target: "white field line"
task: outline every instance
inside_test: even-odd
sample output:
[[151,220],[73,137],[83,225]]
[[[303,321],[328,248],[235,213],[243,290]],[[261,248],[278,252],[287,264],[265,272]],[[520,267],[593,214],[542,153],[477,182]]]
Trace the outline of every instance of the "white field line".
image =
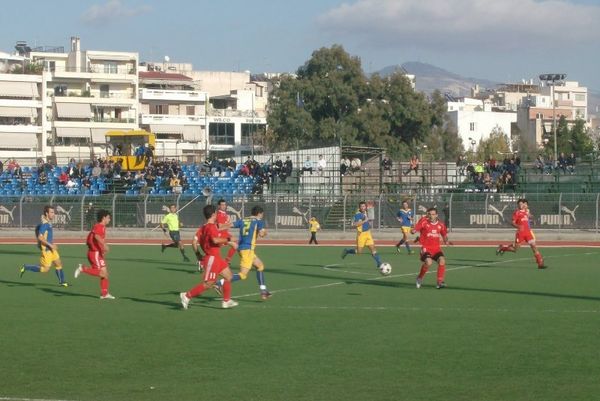
[[424,311],[469,312],[485,312],[508,313],[522,312],[531,313],[543,313],[556,314],[560,313],[571,314],[600,314],[600,310],[558,310],[552,309],[534,310],[522,309],[514,310],[503,308],[464,308],[442,307],[429,307],[375,306],[309,306],[305,305],[297,306],[280,306],[267,303],[257,305],[244,305],[244,308],[265,309],[279,309],[302,310],[346,310],[351,311],[355,310],[376,311],[409,311],[420,312]]
[[74,401],[72,400],[68,400],[50,399],[28,398],[23,398],[5,397],[1,397],[0,395],[0,401]]
[[[530,260],[533,257],[523,258],[507,259],[499,261],[489,262],[470,265],[464,265],[455,267],[447,268],[445,272],[471,268],[495,265],[506,264],[518,261]],[[326,284],[317,285],[274,290],[270,291],[273,294],[295,291],[307,290],[323,288],[345,284],[345,281],[339,281]],[[380,280],[394,278],[411,276],[415,276],[418,274],[414,272],[412,273],[408,273],[384,276],[378,276],[366,280],[369,281]],[[594,255],[599,254],[596,252],[590,252],[586,253],[555,255],[545,257],[545,259],[554,258],[558,258],[582,255]],[[260,295],[260,292],[254,293],[233,296],[235,298],[243,298],[256,296]],[[336,270],[328,268],[341,265],[339,262],[335,264],[330,264],[320,267],[332,271]],[[428,271],[431,274],[437,272],[437,269]]]

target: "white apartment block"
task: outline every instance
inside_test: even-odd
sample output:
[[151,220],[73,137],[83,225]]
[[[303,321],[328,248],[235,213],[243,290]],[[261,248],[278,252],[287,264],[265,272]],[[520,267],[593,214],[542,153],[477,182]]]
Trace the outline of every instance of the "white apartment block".
[[506,134],[511,140],[511,125],[517,122],[517,113],[512,112],[492,111],[492,103],[488,100],[484,101],[479,99],[463,98],[462,100],[447,103],[447,114],[458,130],[458,135],[462,139],[465,149],[472,149],[473,142],[477,144],[482,140],[487,139],[493,131],[500,131]]
[[0,159],[4,160],[16,157],[28,159],[32,161],[38,157],[42,157],[46,138],[45,131],[49,126],[49,122],[44,117],[44,113],[42,96],[43,90],[42,76],[16,73],[0,73]]
[[[166,62],[151,62],[142,64],[150,71],[182,75],[191,78],[190,84],[198,91],[209,97],[205,110],[199,111],[197,115],[203,125],[203,132],[208,131],[208,141],[204,136],[194,145],[184,138],[178,146],[177,152],[187,152],[188,147],[192,149],[198,149],[201,154],[208,154],[220,158],[252,154],[258,149],[259,145],[256,140],[259,135],[266,130],[267,118],[267,108],[269,88],[266,82],[252,81],[249,71],[238,72],[194,71],[190,63],[174,63]],[[170,145],[166,144],[164,140],[159,137],[157,141],[157,156],[161,157],[161,150],[164,145],[166,156],[173,153],[168,150]],[[180,153],[184,158],[186,153]]]
[[557,124],[562,115],[565,117],[569,126],[573,125],[577,119],[583,119],[590,126],[588,119],[587,96],[587,88],[579,86],[578,82],[572,81],[566,81],[563,85],[549,86],[541,86],[540,94],[527,96],[520,106],[518,112],[518,120],[517,124],[520,134],[529,142],[539,147],[543,146],[544,136],[553,133],[553,122],[556,118]]
[[157,142],[155,152],[155,156],[159,158],[181,158],[187,161],[198,161],[199,156],[206,153],[208,148],[207,125],[207,117],[206,113],[208,97],[206,92],[197,90],[198,85],[189,77],[179,73],[175,73],[159,71],[139,71],[140,128],[155,134]]
[[[8,156],[22,159],[24,163],[33,164],[37,158],[56,158],[58,163],[66,163],[70,158],[87,159],[93,156],[102,156],[106,154],[105,133],[110,130],[130,130],[138,128],[138,54],[133,52],[91,51],[81,51],[79,38],[72,37],[70,51],[66,52],[61,48],[47,48],[31,49],[21,42],[16,45],[23,50],[22,66],[27,66],[25,73],[0,74],[0,114],[4,114],[0,124],[0,157]],[[15,73],[19,69],[13,65],[12,69]]]

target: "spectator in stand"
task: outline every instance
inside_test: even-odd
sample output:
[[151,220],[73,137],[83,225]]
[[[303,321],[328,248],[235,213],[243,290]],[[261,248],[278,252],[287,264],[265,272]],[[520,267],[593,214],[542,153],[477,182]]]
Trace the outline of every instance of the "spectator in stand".
[[153,188],[155,185],[156,181],[156,177],[153,172],[153,170],[151,167],[148,167],[147,166],[146,171],[144,178],[146,180],[147,186]]
[[485,173],[483,177],[483,188],[485,192],[488,192],[492,190],[493,186],[493,182],[490,174],[489,173]]
[[67,178],[67,181],[65,185],[65,188],[70,190],[78,188],[78,184],[75,179],[73,179]]
[[341,159],[340,168],[340,173],[343,177],[344,176],[349,173],[350,162],[348,158],[347,157]]
[[404,172],[404,175],[408,175],[411,171],[414,171],[416,176],[417,174],[418,176],[419,163],[419,159],[417,155],[413,155],[410,160],[409,163],[408,169]]
[[469,178],[474,179],[475,175],[475,171],[474,166],[471,162],[469,162],[466,168],[466,171]]
[[90,180],[88,176],[84,176],[82,179],[81,184],[83,189],[87,189],[86,190],[91,188],[91,184]]
[[134,182],[135,182],[133,174],[132,175],[131,171],[127,171],[126,173],[122,175],[121,179],[124,188],[131,188],[134,186]]
[[355,158],[351,158],[350,165],[350,169],[352,172],[353,173],[360,171],[361,169],[362,162],[361,162],[360,158],[356,157]]
[[473,180],[473,181],[476,191],[481,192],[483,192],[484,187],[483,178],[483,173],[479,172],[478,174],[477,172]]
[[474,166],[474,173],[477,175],[481,174],[482,176],[485,171],[485,168],[482,162],[481,161],[477,161],[477,162]]
[[310,156],[307,156],[307,157],[305,161],[301,170],[303,175],[305,172],[309,172],[312,176],[313,168],[313,164],[311,160],[310,161]]
[[319,174],[319,175],[323,176],[325,172],[327,163],[323,155],[319,155],[319,159],[317,162],[317,170]]
[[18,165],[18,164],[14,158],[9,160],[6,167],[7,167],[7,170],[12,176],[15,169]]
[[153,163],[154,159],[154,148],[153,146],[149,146],[144,149],[145,155],[146,165],[150,165]]
[[67,182],[69,181],[69,177],[66,171],[62,171],[58,179],[60,185],[66,186]]
[[95,162],[93,167],[91,171],[91,176],[96,178],[100,176],[102,172],[102,170],[100,167],[98,162]]
[[567,164],[567,158],[564,153],[565,152],[561,152],[558,158],[558,169],[561,169],[563,172],[563,174],[566,174]]
[[145,148],[144,144],[140,144],[139,146],[135,148],[134,153],[135,158],[136,156],[135,164],[141,164],[144,159],[145,155]]
[[566,167],[568,171],[570,174],[574,174],[575,173],[576,157],[574,153],[571,153],[569,157],[566,160]]
[[467,162],[464,156],[463,155],[459,155],[457,160],[456,163],[457,172],[459,176],[465,175],[465,171],[467,164]]
[[538,154],[534,163],[534,166],[537,171],[538,169],[541,175],[544,171],[545,167],[545,162],[543,156],[540,154]]
[[511,176],[512,181],[513,179],[513,183],[514,185],[514,180],[517,175],[517,167],[514,159],[510,159],[508,165],[504,167],[505,172],[508,172]]
[[233,172],[236,171],[237,164],[235,160],[232,158],[230,158],[228,165],[228,169]]
[[487,172],[491,174],[497,171],[497,163],[496,159],[492,156],[491,155],[488,159],[487,164]]
[[273,174],[274,176],[278,176],[282,173],[283,167],[283,163],[279,156],[276,156],[275,162],[273,164]]
[[249,176],[250,175],[250,171],[248,165],[244,163],[245,164],[242,164],[239,170],[239,175],[245,176]]
[[46,172],[42,170],[38,175],[37,183],[40,185],[44,185],[47,184],[47,176]]
[[545,165],[544,166],[544,172],[547,174],[552,174],[554,170],[555,166],[555,162],[552,156],[550,156],[546,161]]
[[290,156],[286,156],[286,161],[285,159],[283,173],[284,173],[286,177],[288,177],[292,175],[293,168],[293,164],[291,159]]
[[512,157],[512,158],[514,161],[515,166],[516,164],[517,170],[520,169],[521,160],[519,155],[516,153],[514,153]]
[[145,189],[147,185],[147,182],[145,181],[143,172],[139,171],[137,172],[136,173],[134,179],[135,183],[134,185],[141,191]]
[[388,176],[389,174],[390,176],[391,172],[393,163],[391,159],[387,156],[385,156],[382,161],[382,168],[385,174],[386,172]]
[[2,161],[0,159],[0,174],[4,173],[3,172],[4,165]]

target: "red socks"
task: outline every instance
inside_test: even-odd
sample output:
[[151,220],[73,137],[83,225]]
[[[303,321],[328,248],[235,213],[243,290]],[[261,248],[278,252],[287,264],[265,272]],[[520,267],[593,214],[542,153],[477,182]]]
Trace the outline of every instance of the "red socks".
[[439,265],[437,271],[437,282],[439,283],[444,281],[444,279],[446,267],[445,265]]
[[190,299],[198,296],[203,292],[207,289],[206,288],[204,285],[204,283],[201,283],[187,292],[186,295]]
[[109,281],[110,280],[106,278],[102,278],[100,279],[101,295],[104,296],[108,294]]
[[418,278],[422,280],[427,272],[428,270],[428,268],[426,264],[424,263],[421,267],[420,272],[418,276]]
[[536,260],[536,262],[538,266],[543,266],[544,262],[543,261],[542,255],[538,252],[537,251],[534,255]]
[[223,300],[225,301],[229,301],[231,298],[231,282],[226,280],[225,280],[222,287],[223,291]]

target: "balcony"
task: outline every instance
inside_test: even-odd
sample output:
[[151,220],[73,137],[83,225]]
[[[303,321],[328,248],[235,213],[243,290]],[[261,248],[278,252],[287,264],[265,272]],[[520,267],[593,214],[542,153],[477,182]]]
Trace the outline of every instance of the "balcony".
[[[262,118],[263,119],[267,117],[266,111],[262,110],[244,110],[222,109],[217,109],[211,108],[208,112],[208,117],[241,117],[248,118],[252,119],[253,115],[256,119]],[[255,122],[258,123],[258,121]]]
[[141,89],[139,92],[139,96],[140,100],[160,100],[190,102],[206,102],[207,98],[207,93],[198,91],[174,90]]
[[204,125],[205,121],[205,116],[177,115],[171,115],[149,114],[140,114],[140,124],[158,124],[181,125]]
[[12,133],[22,133],[37,134],[42,132],[42,126],[38,125],[28,124],[22,124],[16,125],[12,124],[8,125],[4,125],[1,121],[0,123],[0,134],[9,132]]

